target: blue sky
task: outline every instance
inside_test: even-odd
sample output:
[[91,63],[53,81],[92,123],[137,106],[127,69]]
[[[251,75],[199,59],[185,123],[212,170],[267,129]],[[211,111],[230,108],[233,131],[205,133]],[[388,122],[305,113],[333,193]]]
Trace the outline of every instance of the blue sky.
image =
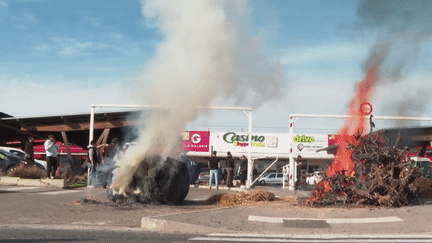
[[[157,48],[166,40],[163,32],[149,22],[142,13],[144,3],[137,0],[116,1],[56,0],[0,0],[0,78],[2,102],[1,111],[17,117],[89,112],[91,103],[130,104],[139,102],[141,91],[134,89],[157,52]],[[287,130],[289,113],[344,114],[357,82],[364,77],[362,66],[367,59],[372,46],[383,37],[381,25],[398,22],[389,18],[388,22],[366,21],[359,16],[359,3],[355,1],[299,1],[270,0],[247,2],[251,12],[250,26],[252,34],[260,38],[262,51],[270,60],[281,63],[284,73],[282,90],[283,95],[257,106],[251,99],[239,103],[230,98],[219,97],[211,101],[213,105],[234,105],[248,106],[254,103],[254,126],[257,130],[282,132]],[[432,117],[432,111],[430,86],[431,68],[430,28],[419,30],[426,36],[417,47],[415,55],[394,52],[387,62],[387,67],[396,66],[398,60],[412,60],[404,68],[403,79],[398,82],[385,82],[377,88],[373,101],[375,116],[402,115]],[[204,114],[195,121],[190,123],[189,128],[203,129],[216,127],[220,130],[247,126],[247,119],[242,113],[217,111],[212,114]],[[317,131],[335,129],[341,125],[339,121],[314,121],[304,121],[300,126],[317,128]],[[406,46],[406,42],[397,40],[395,45]],[[145,90],[151,85],[144,82],[140,87]]]

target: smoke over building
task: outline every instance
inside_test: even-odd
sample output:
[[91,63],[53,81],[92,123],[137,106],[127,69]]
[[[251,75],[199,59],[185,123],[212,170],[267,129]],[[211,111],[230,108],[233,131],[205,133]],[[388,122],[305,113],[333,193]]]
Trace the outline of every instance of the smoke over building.
[[159,0],[141,1],[142,13],[146,20],[147,25],[158,29],[162,40],[157,46],[154,57],[146,65],[140,78],[133,84],[134,96],[143,104],[159,106],[160,109],[154,110],[145,118],[143,124],[139,129],[139,136],[136,146],[131,147],[118,163],[114,175],[112,189],[121,192],[126,191],[138,167],[143,168],[142,161],[153,161],[145,158],[156,154],[164,158],[173,155],[181,132],[187,124],[197,117],[197,106],[209,106],[217,97],[223,97],[245,105],[251,105],[255,108],[269,100],[281,97],[283,88],[284,73],[280,64],[270,59],[262,52],[260,40],[253,34],[253,22],[247,0],[229,1]]

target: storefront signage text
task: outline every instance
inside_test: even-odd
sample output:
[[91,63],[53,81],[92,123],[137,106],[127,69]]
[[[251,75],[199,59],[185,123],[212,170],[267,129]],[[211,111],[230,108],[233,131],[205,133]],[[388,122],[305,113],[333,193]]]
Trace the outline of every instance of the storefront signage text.
[[311,143],[315,142],[315,141],[314,137],[310,136],[304,136],[306,135],[299,136],[301,135],[296,135],[293,139],[294,142],[301,143]]
[[[248,146],[249,135],[237,135],[237,134],[233,132],[228,132],[230,133],[226,133],[223,135],[223,139],[226,143],[230,143],[236,146],[244,147]],[[265,147],[265,137],[261,135],[262,136],[257,135],[253,135],[252,137],[251,135],[251,143],[253,147]]]

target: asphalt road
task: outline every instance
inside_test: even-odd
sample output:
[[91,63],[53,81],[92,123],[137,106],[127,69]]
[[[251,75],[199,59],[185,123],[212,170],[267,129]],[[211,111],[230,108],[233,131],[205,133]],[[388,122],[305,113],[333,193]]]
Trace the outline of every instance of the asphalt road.
[[187,240],[198,236],[195,235],[179,234],[163,234],[147,232],[103,231],[95,230],[91,231],[75,230],[62,230],[40,229],[8,229],[0,228],[0,243],[40,243],[45,242],[49,243],[60,242],[102,242],[107,243],[111,242],[115,243],[120,242],[152,242],[156,243],[175,242],[181,243],[182,242],[189,242]]
[[[393,209],[379,208],[313,208],[298,206],[287,207],[280,204],[266,204],[254,206],[240,206],[231,208],[203,205],[198,203],[217,193],[228,192],[224,190],[209,190],[205,188],[191,188],[184,205],[180,206],[154,205],[140,205],[118,206],[112,204],[106,197],[106,190],[99,188],[82,188],[67,190],[47,188],[0,186],[0,242],[148,242],[309,242],[313,241],[340,242],[350,242],[349,239],[361,242],[432,242],[432,225],[430,221],[432,214],[432,205],[417,205]],[[162,234],[145,231],[140,227],[143,217],[193,224],[197,227],[203,226],[229,231],[224,234],[213,232],[202,234]],[[280,196],[287,196],[293,193],[276,187],[264,187]],[[304,196],[311,195],[309,191],[297,191],[296,195]],[[96,199],[95,203],[82,204],[82,199]]]
[[166,243],[188,243],[196,242],[200,243],[221,242],[297,242],[301,243],[318,242],[360,242],[364,243],[373,242],[432,242],[432,236],[420,234],[414,235],[388,235],[384,234],[374,235],[369,234],[359,235],[350,235],[344,234],[333,235],[329,234],[325,235],[301,235],[279,234],[268,235],[264,234],[222,234],[218,233],[208,234],[177,234],[167,233],[163,234],[148,232],[105,231],[97,230],[87,231],[79,230],[25,229],[8,229],[0,228],[0,243],[54,243],[58,242],[67,243],[98,242],[110,243],[111,242],[124,242],[128,243],[137,242]]

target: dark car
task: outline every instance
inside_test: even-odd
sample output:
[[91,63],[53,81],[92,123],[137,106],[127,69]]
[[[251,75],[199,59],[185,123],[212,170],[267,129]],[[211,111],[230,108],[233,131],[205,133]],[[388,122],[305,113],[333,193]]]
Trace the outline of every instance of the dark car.
[[26,160],[21,158],[20,157],[6,151],[0,149],[0,170],[5,173],[8,173],[21,164],[26,164]]

